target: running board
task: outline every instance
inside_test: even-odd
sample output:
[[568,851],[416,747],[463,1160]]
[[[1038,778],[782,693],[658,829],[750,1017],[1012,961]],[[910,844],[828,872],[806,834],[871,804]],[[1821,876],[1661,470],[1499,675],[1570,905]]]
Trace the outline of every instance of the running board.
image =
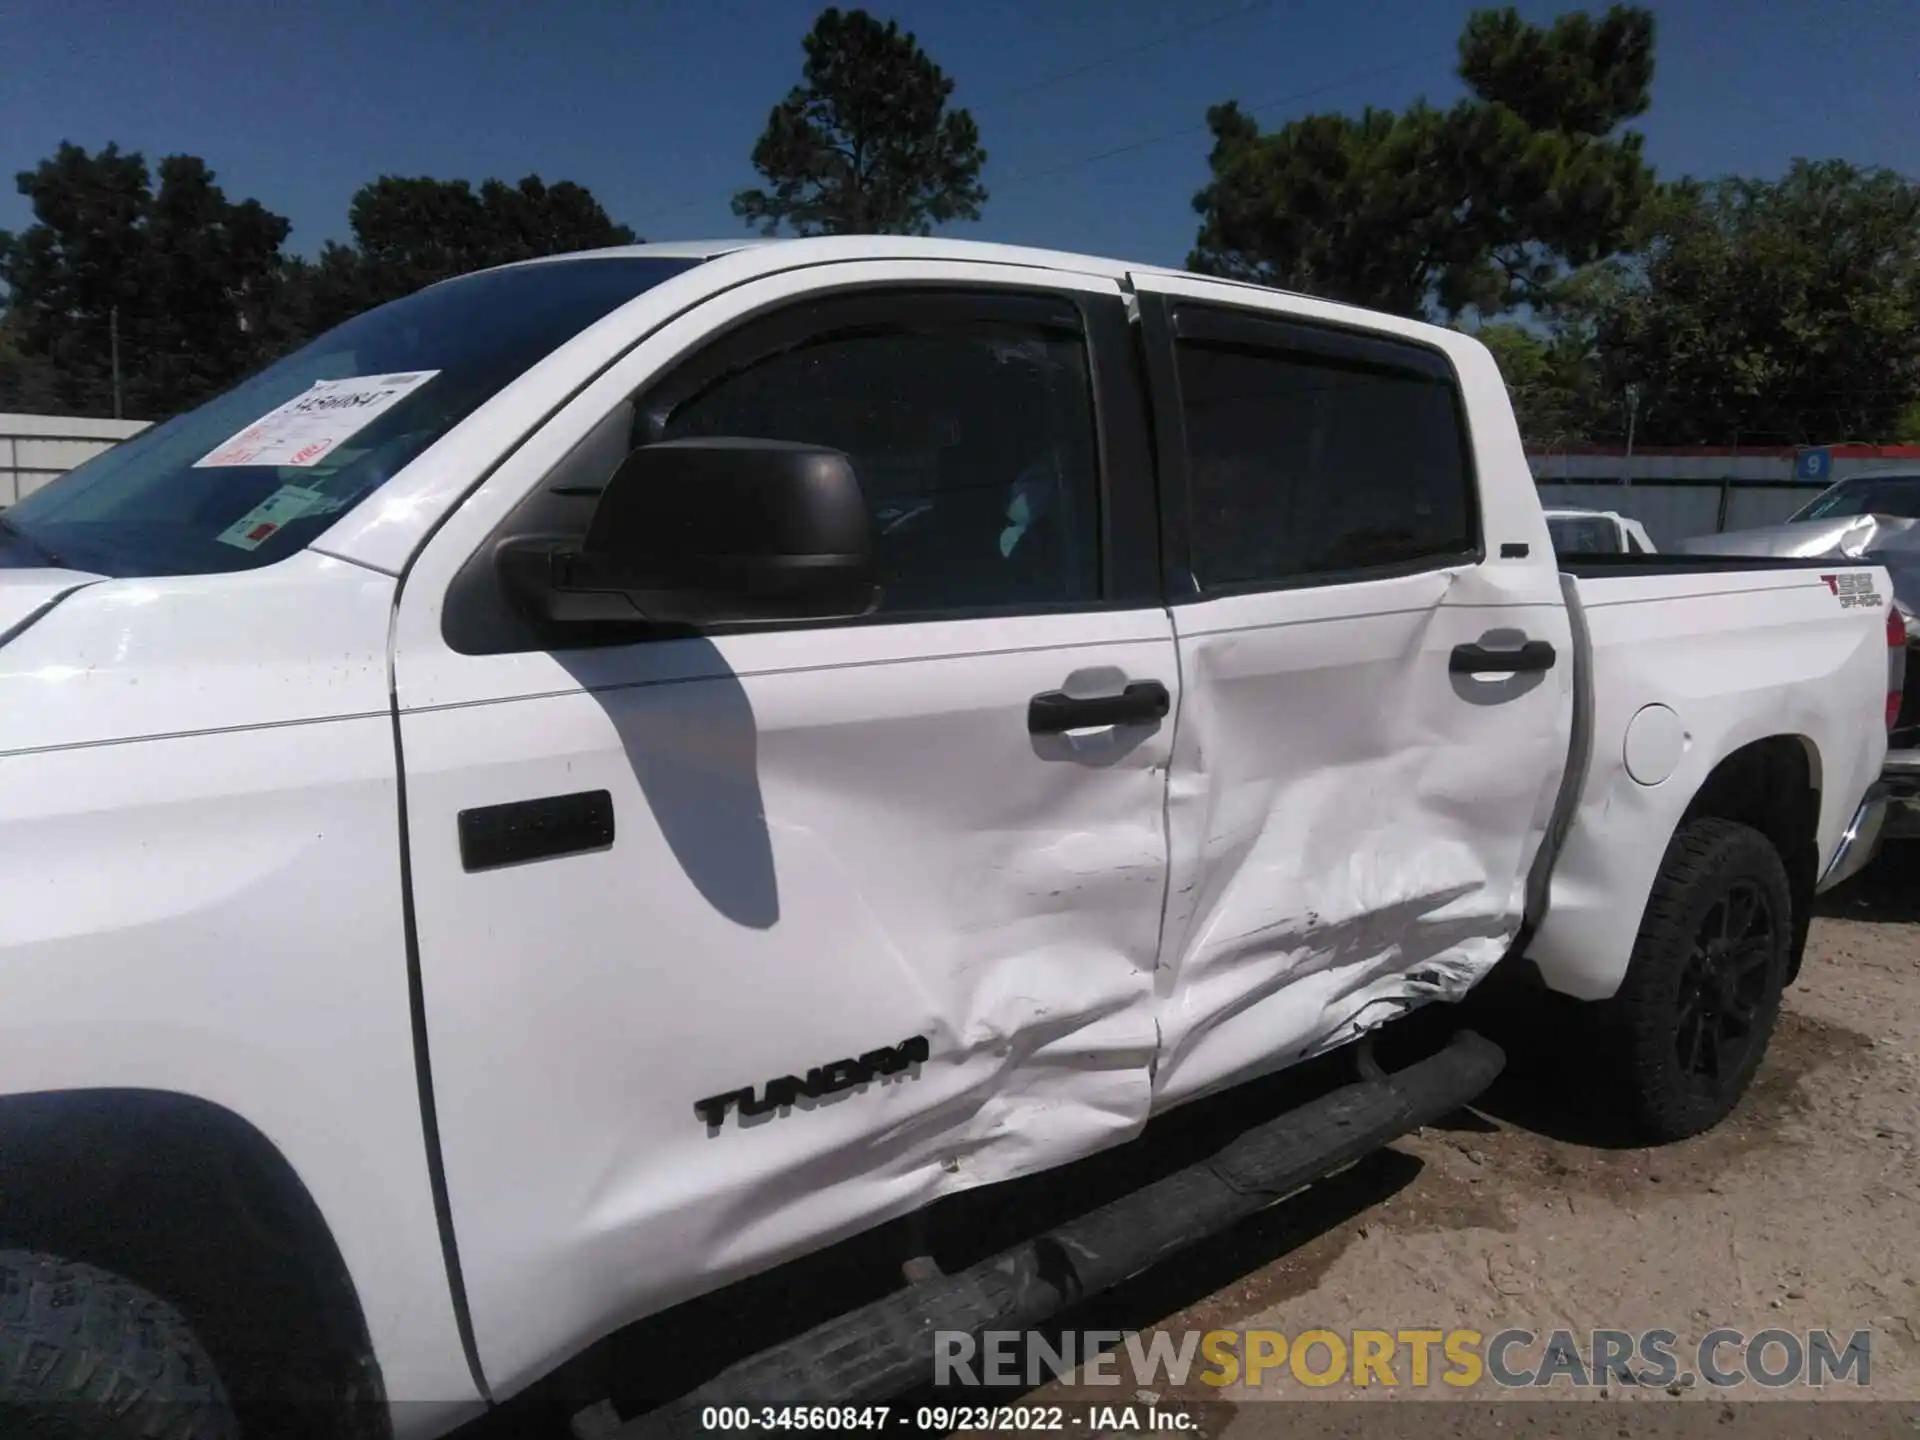
[[1376,1073],[1247,1131],[1210,1157],[952,1276],[930,1277],[738,1362],[695,1390],[610,1432],[621,1440],[700,1434],[702,1407],[733,1405],[858,1404],[885,1402],[934,1380],[935,1333],[1034,1328],[1068,1306],[1096,1295],[1355,1162],[1407,1132],[1439,1119],[1476,1099],[1500,1073],[1506,1059],[1495,1043],[1463,1030],[1439,1053],[1392,1074]]

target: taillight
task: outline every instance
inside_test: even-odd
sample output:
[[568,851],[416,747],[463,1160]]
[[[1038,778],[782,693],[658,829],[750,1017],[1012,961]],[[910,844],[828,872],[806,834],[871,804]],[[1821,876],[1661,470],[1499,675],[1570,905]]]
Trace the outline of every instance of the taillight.
[[1893,731],[1901,709],[1905,677],[1907,631],[1903,617],[1896,605],[1889,603],[1887,611],[1886,636],[1888,651],[1888,689],[1885,702],[1885,725],[1889,732]]

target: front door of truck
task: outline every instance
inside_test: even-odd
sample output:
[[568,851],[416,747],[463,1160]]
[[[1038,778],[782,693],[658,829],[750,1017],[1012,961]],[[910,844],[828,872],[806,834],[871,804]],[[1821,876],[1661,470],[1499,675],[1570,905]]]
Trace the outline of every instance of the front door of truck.
[[[421,987],[447,1189],[480,1363],[495,1389],[511,1388],[612,1327],[964,1187],[1052,1165],[1134,1134],[1148,1114],[1155,1043],[1153,975],[1167,871],[1162,805],[1179,671],[1154,569],[1150,460],[1122,299],[1112,280],[991,265],[879,262],[817,267],[728,290],[647,339],[503,463],[429,543],[402,591],[394,662]],[[887,598],[866,622],[559,649],[532,632],[494,581],[487,557],[506,534],[580,531],[600,485],[632,445],[699,434],[820,442],[850,453],[871,507]],[[1054,731],[1037,695],[1077,700],[1132,693],[1131,719]]]
[[1186,277],[1139,276],[1167,507],[1167,581],[1185,686],[1170,785],[1171,888],[1161,959],[1163,1056],[1155,1077],[1160,1099],[1175,1101],[1323,1049],[1429,999],[1457,998],[1501,957],[1522,924],[1527,870],[1544,834],[1568,754],[1573,656],[1557,568],[1496,370],[1483,354],[1443,350],[1438,336],[1321,303]]

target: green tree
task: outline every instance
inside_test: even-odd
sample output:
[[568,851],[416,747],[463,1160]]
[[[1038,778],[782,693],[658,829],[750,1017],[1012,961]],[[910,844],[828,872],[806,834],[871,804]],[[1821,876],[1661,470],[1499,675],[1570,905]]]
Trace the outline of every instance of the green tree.
[[1799,161],[1778,181],[1735,178],[1668,185],[1650,209],[1633,256],[1599,269],[1568,309],[1593,329],[1605,386],[1615,396],[1636,382],[1644,395],[1638,433],[1653,443],[1812,443],[1891,440],[1907,432],[1920,397],[1920,185],[1897,174],[1838,161]]
[[1549,450],[1588,440],[1605,425],[1605,403],[1589,338],[1576,328],[1566,326],[1538,331],[1509,321],[1482,326],[1475,334],[1493,353],[1505,380],[1523,438],[1530,449]]
[[947,108],[955,84],[894,20],[882,25],[863,10],[827,8],[804,39],[804,81],[774,108],[750,158],[768,186],[738,191],[733,200],[734,213],[772,236],[785,224],[797,234],[885,233],[927,234],[936,223],[977,219],[988,194],[978,178],[987,157],[969,111]]
[[514,185],[490,178],[475,191],[469,181],[383,176],[357,190],[348,211],[354,245],[327,244],[314,264],[302,267],[298,279],[305,292],[306,328],[320,329],[356,313],[454,275],[524,259],[635,242],[634,231],[612,221],[590,190],[567,180],[551,185],[531,174]]
[[0,312],[0,411],[42,413],[57,408],[56,377],[50,362],[45,357],[28,353],[23,347],[20,327],[10,312]]
[[1401,112],[1369,108],[1360,115],[1311,114],[1267,134],[1233,101],[1209,109],[1211,181],[1193,200],[1202,220],[1190,268],[1314,293],[1408,315],[1494,313],[1544,301],[1562,274],[1619,250],[1653,185],[1638,133],[1620,128],[1647,109],[1653,70],[1653,18],[1647,10],[1615,6],[1599,20],[1577,11],[1542,27],[1527,24],[1511,9],[1475,12],[1460,37],[1458,72],[1473,94],[1445,110],[1418,101]]
[[112,350],[117,329],[126,415],[158,418],[193,404],[247,372],[264,358],[263,319],[276,293],[288,222],[252,201],[230,202],[202,159],[179,154],[160,161],[157,187],[143,156],[109,145],[97,153],[63,142],[55,155],[17,176],[18,191],[31,200],[36,222],[18,235],[0,234],[0,280],[7,284],[12,386],[23,391],[17,402],[87,414],[113,413]]
[[1917,398],[1901,412],[1891,433],[1886,437],[1887,443],[1904,444],[1908,445],[1920,444],[1920,398]]

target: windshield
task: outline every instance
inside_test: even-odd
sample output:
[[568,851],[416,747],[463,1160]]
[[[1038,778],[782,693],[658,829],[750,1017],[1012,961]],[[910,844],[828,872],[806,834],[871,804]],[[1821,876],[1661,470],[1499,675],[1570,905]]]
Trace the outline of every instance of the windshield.
[[699,262],[657,257],[608,257],[548,262],[467,276],[425,289],[349,320],[221,396],[99,455],[0,514],[0,566],[64,565],[115,577],[214,573],[266,565],[296,552],[525,370],[622,303]]
[[1619,529],[1609,518],[1601,516],[1550,516],[1547,521],[1551,540],[1558,555],[1619,553],[1622,548]]
[[1788,522],[1850,518],[1871,513],[1900,518],[1920,519],[1920,474],[1849,479],[1834,486],[1792,516]]

